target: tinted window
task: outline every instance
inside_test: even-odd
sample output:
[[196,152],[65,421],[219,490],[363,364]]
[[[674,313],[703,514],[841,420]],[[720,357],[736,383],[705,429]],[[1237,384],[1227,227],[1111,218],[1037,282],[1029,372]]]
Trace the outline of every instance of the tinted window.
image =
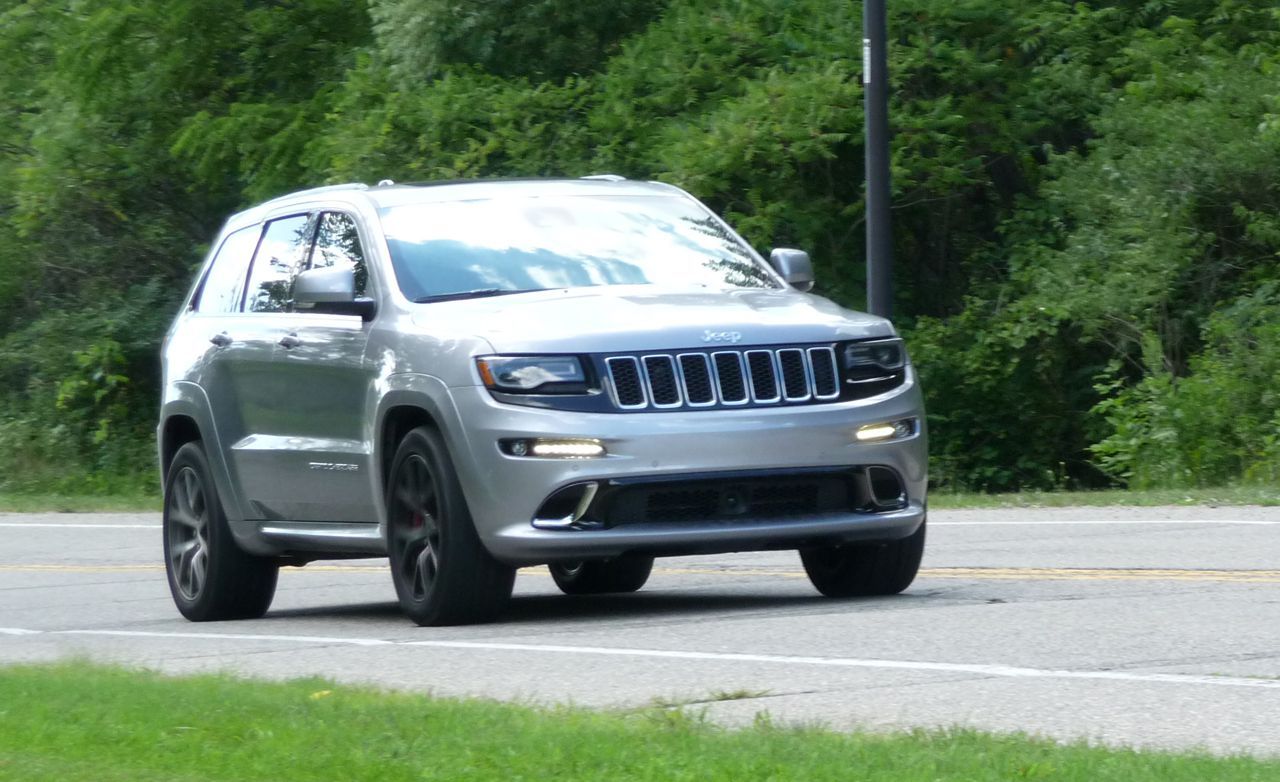
[[609,285],[651,285],[692,290],[779,287],[774,277],[755,260],[750,251],[697,202],[681,197],[615,196],[605,197],[509,198],[390,206],[380,212],[399,286],[410,300],[427,300],[472,292],[513,291]]
[[340,267],[354,268],[356,296],[365,296],[368,278],[365,256],[354,220],[350,216],[340,213],[325,213],[320,218],[315,246],[311,261],[311,268]]
[[195,308],[200,313],[226,313],[238,311],[249,264],[260,230],[259,225],[239,230],[229,235],[219,248],[203,284]]
[[291,283],[305,260],[314,224],[306,214],[275,220],[267,224],[265,233],[255,255],[245,302],[245,310],[260,312],[283,312],[289,309]]

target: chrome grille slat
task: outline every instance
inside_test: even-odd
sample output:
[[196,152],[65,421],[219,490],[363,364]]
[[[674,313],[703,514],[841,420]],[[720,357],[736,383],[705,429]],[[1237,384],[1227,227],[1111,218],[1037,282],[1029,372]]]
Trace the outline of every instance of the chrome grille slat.
[[803,350],[796,348],[794,349],[781,349],[776,352],[778,375],[783,396],[788,401],[807,401],[812,397],[813,381],[810,367]]
[[679,407],[684,403],[680,387],[680,380],[673,357],[667,354],[645,355],[642,362],[645,380],[653,407],[665,409]]
[[750,377],[749,383],[752,400],[759,404],[775,403],[781,400],[780,386],[775,353],[769,350],[749,350],[744,353]]
[[662,410],[811,403],[838,400],[842,393],[835,348],[829,345],[819,345],[706,351],[664,352],[604,357],[609,390],[615,404],[622,410]]
[[709,355],[701,353],[682,353],[677,356],[677,364],[679,368],[681,384],[686,402],[691,407],[705,407],[715,405],[717,401],[715,390],[715,381]]
[[615,403],[621,409],[642,409],[647,407],[648,401],[645,392],[646,384],[642,378],[638,359],[628,356],[606,358],[605,362],[611,382],[611,388]]
[[815,347],[808,349],[810,376],[812,380],[814,397],[820,400],[828,400],[838,398],[840,393],[838,368],[834,349],[830,347]]
[[736,351],[722,351],[711,354],[715,371],[717,393],[724,405],[744,405],[750,401],[746,372],[742,354]]

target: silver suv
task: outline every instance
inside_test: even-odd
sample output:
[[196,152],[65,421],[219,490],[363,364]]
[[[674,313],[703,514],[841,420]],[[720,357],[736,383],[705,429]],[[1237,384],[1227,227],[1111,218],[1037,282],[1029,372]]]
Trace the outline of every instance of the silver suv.
[[806,253],[779,248],[765,261],[706,206],[675,187],[604,176],[580,179],[325,187],[277,198],[229,219],[163,344],[164,383],[158,438],[164,486],[164,553],[171,593],[182,615],[197,621],[261,616],[272,601],[279,567],[324,559],[387,555],[400,605],[420,625],[458,624],[491,619],[509,602],[516,567],[544,564],[567,594],[630,592],[644,585],[656,556],[795,548],[816,589],[832,597],[890,594],[906,589],[917,573],[925,538],[927,463],[921,395],[912,366],[890,323],[809,294],[814,279]]

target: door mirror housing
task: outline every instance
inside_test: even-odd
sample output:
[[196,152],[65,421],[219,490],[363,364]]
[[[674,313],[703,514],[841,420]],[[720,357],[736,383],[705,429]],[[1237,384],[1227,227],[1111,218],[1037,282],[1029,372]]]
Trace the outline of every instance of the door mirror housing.
[[355,269],[349,265],[308,269],[296,275],[293,285],[293,303],[295,311],[345,315],[357,315],[366,320],[372,319],[375,309],[375,303],[371,298],[355,296]]
[[775,248],[770,253],[769,262],[773,269],[790,285],[799,291],[806,292],[811,291],[814,286],[815,279],[811,261],[807,252],[798,249],[782,248]]

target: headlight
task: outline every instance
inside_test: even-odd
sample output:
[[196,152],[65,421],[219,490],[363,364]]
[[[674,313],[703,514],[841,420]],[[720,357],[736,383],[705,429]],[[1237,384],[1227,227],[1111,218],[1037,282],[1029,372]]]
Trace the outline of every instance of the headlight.
[[883,370],[887,372],[895,372],[902,369],[906,362],[906,352],[901,339],[886,339],[851,343],[846,346],[844,353],[845,368],[851,370]]
[[485,386],[492,391],[504,393],[529,394],[533,393],[560,394],[584,393],[588,391],[587,379],[580,359],[575,356],[490,356],[476,359],[478,371]]

